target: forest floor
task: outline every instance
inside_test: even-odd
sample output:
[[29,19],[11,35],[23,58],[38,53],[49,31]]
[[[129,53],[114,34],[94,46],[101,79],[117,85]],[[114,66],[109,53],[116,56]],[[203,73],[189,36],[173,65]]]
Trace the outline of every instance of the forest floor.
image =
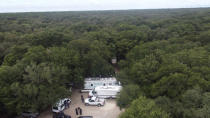
[[[72,102],[71,103],[70,108],[67,109],[63,112],[66,114],[71,115],[72,118],[76,118],[79,117],[75,112],[75,108],[79,107],[82,108],[83,115],[88,116],[93,116],[93,118],[117,118],[119,115],[123,110],[120,110],[118,106],[116,104],[116,100],[114,99],[107,99],[105,105],[101,107],[93,106],[86,106],[82,103],[81,99],[81,95],[83,95],[85,99],[89,95],[86,93],[80,93],[79,90],[73,90],[72,96],[71,98]],[[47,111],[42,113],[38,118],[52,118],[52,114],[51,110],[49,110]]]

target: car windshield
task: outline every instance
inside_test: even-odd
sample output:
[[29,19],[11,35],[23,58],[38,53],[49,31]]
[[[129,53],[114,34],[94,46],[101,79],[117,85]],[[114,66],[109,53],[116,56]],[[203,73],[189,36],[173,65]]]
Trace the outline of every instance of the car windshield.
[[53,107],[53,109],[58,110],[58,107]]

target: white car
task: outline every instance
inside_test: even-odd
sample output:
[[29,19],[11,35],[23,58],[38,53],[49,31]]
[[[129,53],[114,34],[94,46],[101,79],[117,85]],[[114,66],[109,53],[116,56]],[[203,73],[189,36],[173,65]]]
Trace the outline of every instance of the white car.
[[105,99],[102,99],[94,96],[90,98],[86,98],[85,100],[85,104],[86,106],[89,105],[102,106],[104,106],[105,102]]
[[70,104],[71,102],[72,101],[68,98],[63,98],[65,99],[61,99],[57,102],[55,104],[52,108],[52,111],[56,113],[63,111],[66,107],[65,108],[65,103],[66,103]]

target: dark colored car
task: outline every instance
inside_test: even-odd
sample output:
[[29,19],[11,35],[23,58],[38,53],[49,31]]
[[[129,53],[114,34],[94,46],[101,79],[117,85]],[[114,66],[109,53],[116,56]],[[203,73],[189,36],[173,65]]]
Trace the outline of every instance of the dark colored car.
[[64,114],[64,118],[71,118],[71,116],[69,115]]
[[93,116],[80,116],[77,118],[93,118]]
[[28,112],[22,112],[21,116],[24,118],[37,118],[39,115],[39,113],[30,112],[26,111]]
[[64,112],[55,113],[54,111],[53,116],[53,118],[71,118],[71,116],[69,115],[64,114]]

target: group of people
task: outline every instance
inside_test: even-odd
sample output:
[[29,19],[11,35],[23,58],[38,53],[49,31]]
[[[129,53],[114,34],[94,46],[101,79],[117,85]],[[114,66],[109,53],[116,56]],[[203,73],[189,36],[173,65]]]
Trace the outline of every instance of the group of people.
[[75,108],[76,115],[82,115],[82,109],[80,107],[76,107],[78,108]]
[[[82,115],[82,109],[80,107],[76,107],[78,108],[75,108],[76,115]],[[84,99],[83,95],[81,95],[81,99],[82,103],[84,103]]]

